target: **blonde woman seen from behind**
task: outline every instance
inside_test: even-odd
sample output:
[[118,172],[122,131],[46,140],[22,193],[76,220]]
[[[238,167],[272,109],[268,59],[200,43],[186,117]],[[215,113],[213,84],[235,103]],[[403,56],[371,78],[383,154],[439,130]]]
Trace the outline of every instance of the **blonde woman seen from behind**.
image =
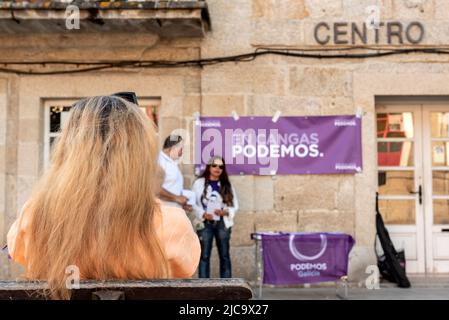
[[136,105],[120,98],[111,96],[101,96],[81,100],[72,107],[70,119],[55,146],[50,167],[38,183],[8,234],[8,250],[13,260],[26,266],[26,278],[48,281],[52,299],[70,299],[70,292],[66,287],[67,275],[65,271],[68,266],[75,265],[79,268],[81,279],[141,279],[191,277],[197,268],[200,254],[200,243],[183,209],[164,206],[155,196],[158,187],[157,170],[158,145],[152,122]]

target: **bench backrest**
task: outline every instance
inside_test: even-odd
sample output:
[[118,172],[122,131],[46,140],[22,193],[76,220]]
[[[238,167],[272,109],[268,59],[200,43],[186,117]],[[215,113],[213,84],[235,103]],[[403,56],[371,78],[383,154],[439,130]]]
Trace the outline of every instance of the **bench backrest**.
[[[126,281],[80,281],[80,289],[73,289],[72,294],[72,300],[89,300],[93,299],[108,300],[147,300],[151,299],[158,300],[248,300],[252,298],[253,294],[250,285],[244,279],[172,279],[168,280]],[[42,294],[47,286],[46,282],[4,281],[0,281],[0,300],[25,300],[46,299]]]

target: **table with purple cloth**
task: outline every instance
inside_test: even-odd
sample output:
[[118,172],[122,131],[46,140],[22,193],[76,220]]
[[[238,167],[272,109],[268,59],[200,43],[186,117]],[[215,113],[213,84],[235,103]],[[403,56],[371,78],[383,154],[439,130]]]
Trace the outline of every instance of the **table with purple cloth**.
[[[320,282],[337,281],[348,274],[348,268],[349,254],[355,243],[354,239],[350,235],[342,233],[331,233],[327,232],[319,233],[308,233],[261,232],[251,234],[251,238],[256,241],[256,262],[260,277],[260,291],[262,283],[272,285],[284,285],[307,284]],[[263,269],[263,275],[259,272]]]

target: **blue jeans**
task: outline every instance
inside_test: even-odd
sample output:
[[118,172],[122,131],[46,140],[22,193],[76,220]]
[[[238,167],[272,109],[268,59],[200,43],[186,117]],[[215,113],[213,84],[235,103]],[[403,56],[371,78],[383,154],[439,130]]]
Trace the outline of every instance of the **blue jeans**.
[[210,278],[210,259],[212,248],[213,239],[215,238],[219,256],[220,268],[220,278],[232,278],[230,252],[229,253],[230,245],[231,228],[226,228],[222,218],[221,220],[213,223],[205,222],[205,228],[197,232],[201,243],[201,256],[199,266],[199,278]]

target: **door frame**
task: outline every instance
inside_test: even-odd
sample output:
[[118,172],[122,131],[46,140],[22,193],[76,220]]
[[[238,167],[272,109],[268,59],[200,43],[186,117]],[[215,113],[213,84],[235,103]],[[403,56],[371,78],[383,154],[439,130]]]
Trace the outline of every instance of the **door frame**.
[[[420,205],[418,199],[418,194],[411,195],[379,195],[379,200],[415,200],[415,225],[386,225],[389,232],[399,238],[401,235],[405,236],[411,233],[415,233],[415,239],[416,260],[407,261],[408,269],[410,273],[424,273],[426,270],[426,256],[424,216],[424,205]],[[379,167],[378,162],[376,169],[378,173],[381,169],[400,171],[408,171],[413,170],[414,180],[414,190],[418,190],[419,185],[423,183],[423,179],[424,171],[422,159],[422,130],[422,105],[417,103],[409,104],[397,102],[393,104],[383,103],[376,103],[376,114],[383,111],[396,112],[413,112],[413,118],[414,131],[413,142],[413,159],[414,161],[413,168],[409,167],[401,168],[400,167],[388,166]],[[388,141],[400,141],[406,140],[403,138],[395,138]],[[377,138],[376,133],[376,142],[382,140]],[[376,149],[376,157],[377,155],[377,147]],[[423,197],[423,204],[425,203]]]
[[[449,195],[433,195],[433,178],[432,171],[435,169],[442,169],[449,170],[449,166],[441,166],[432,168],[431,131],[431,126],[429,121],[431,112],[449,112],[449,97],[445,96],[418,96],[414,97],[392,96],[384,96],[380,97],[376,97],[375,106],[375,113],[382,109],[395,110],[400,110],[401,106],[406,108],[400,111],[409,111],[416,108],[421,109],[421,129],[422,165],[423,205],[421,211],[424,229],[422,243],[425,247],[424,251],[425,253],[425,269],[422,273],[431,274],[444,274],[449,272],[449,267],[446,258],[438,259],[435,250],[435,234],[441,231],[442,228],[448,228],[448,224],[438,225],[433,224],[434,217],[433,204],[433,199],[449,199]],[[379,170],[376,157],[376,165],[377,173]],[[401,226],[396,226],[398,232]],[[415,151],[415,160],[419,160],[416,155]],[[418,243],[421,242],[416,236]],[[449,242],[449,235],[447,235],[448,240]],[[394,227],[392,232],[395,232]]]
[[[434,234],[441,231],[442,228],[447,227],[447,225],[434,225],[433,199],[444,199],[449,200],[449,195],[433,195],[433,169],[440,169],[449,170],[449,166],[444,166],[432,167],[432,146],[431,127],[429,121],[423,121],[423,150],[424,168],[430,170],[428,174],[424,176],[424,184],[429,187],[424,189],[423,197],[424,197],[425,212],[430,212],[425,217],[426,251],[426,273],[434,273],[438,267],[438,262],[436,258],[434,242]],[[444,104],[438,103],[426,104],[422,104],[422,109],[423,119],[430,120],[430,112],[449,112],[449,103]],[[447,270],[448,267],[444,268]]]

